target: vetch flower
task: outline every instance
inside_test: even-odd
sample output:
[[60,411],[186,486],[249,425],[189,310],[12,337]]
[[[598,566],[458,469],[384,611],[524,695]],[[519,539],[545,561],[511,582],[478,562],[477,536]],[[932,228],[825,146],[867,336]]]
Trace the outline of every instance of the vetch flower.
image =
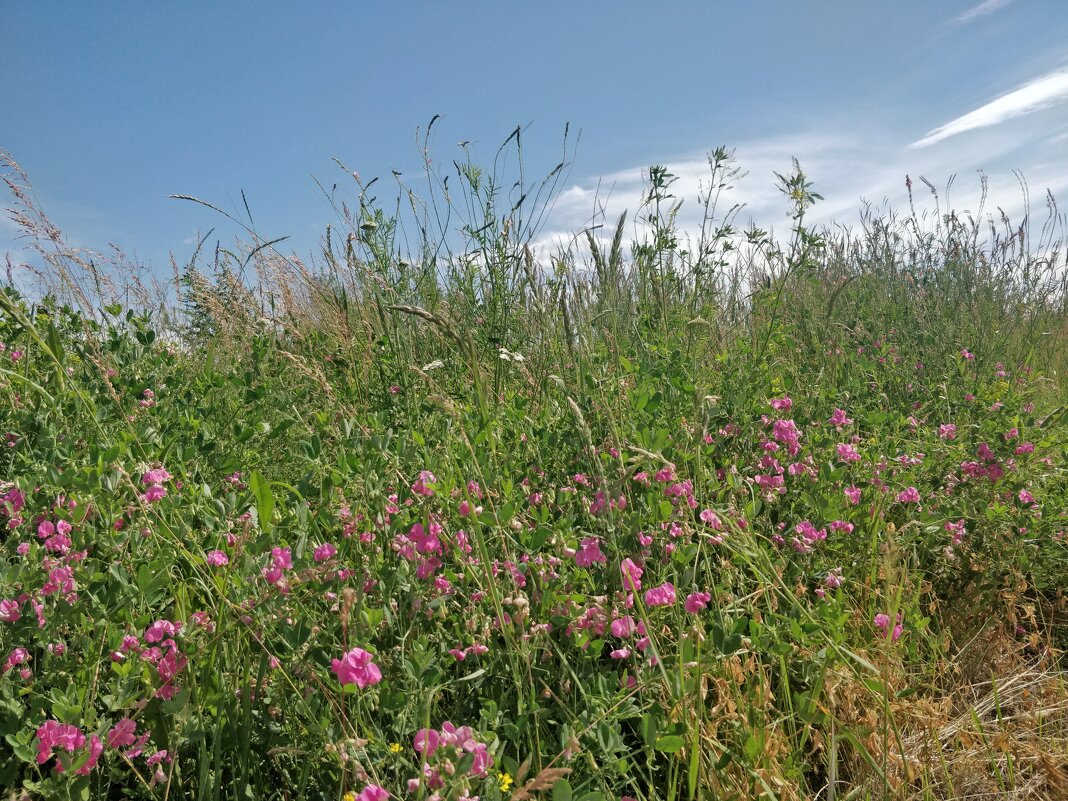
[[331,543],[323,543],[314,549],[313,558],[315,562],[323,562],[335,556],[337,552],[337,548]]
[[896,642],[900,637],[903,632],[902,618],[901,614],[898,614],[897,622],[892,631],[890,631],[890,617],[882,612],[874,616],[873,621],[874,625],[882,632],[884,637],[889,637],[892,642]]
[[603,563],[607,561],[606,556],[601,552],[599,541],[596,537],[588,537],[581,540],[581,548],[574,556],[577,567],[589,567],[596,563]]
[[640,579],[644,571],[628,557],[623,560],[620,566],[620,569],[623,576],[623,584],[626,589],[635,592],[640,591],[641,587]]
[[684,608],[687,613],[692,614],[697,614],[706,608],[711,599],[711,594],[707,592],[696,592],[688,595],[684,603]]
[[918,490],[914,487],[910,487],[900,492],[896,497],[897,503],[919,503],[921,499]]
[[660,606],[673,605],[676,601],[676,591],[674,585],[669,582],[666,582],[661,585],[650,589],[646,592],[644,597],[646,605],[651,606]]
[[351,650],[340,659],[333,659],[331,669],[337,676],[341,685],[355,684],[361,689],[380,683],[382,677],[380,669],[372,661],[374,655],[358,647]]
[[383,788],[374,784],[368,784],[356,797],[356,801],[386,801],[391,795]]

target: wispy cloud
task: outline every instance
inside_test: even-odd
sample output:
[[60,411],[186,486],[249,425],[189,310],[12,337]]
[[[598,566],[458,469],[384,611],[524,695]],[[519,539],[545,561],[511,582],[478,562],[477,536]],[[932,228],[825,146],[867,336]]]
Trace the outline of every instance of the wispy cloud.
[[989,15],[1009,5],[1014,0],[985,0],[954,19],[953,22],[961,25],[966,24],[978,18]]
[[1014,118],[1051,106],[1068,98],[1068,69],[1062,69],[1040,77],[986,104],[931,131],[922,138],[909,145],[911,149],[923,148],[964,132],[996,125]]
[[[735,202],[746,204],[735,220],[735,229],[744,229],[750,222],[781,237],[789,233],[789,201],[776,188],[775,172],[789,173],[794,156],[824,199],[812,208],[806,224],[857,227],[863,205],[869,202],[877,215],[889,212],[910,213],[906,176],[912,177],[915,208],[921,219],[936,219],[951,207],[964,217],[1000,219],[1000,209],[1017,225],[1027,216],[1040,227],[1046,213],[1044,197],[1047,187],[1057,198],[1068,196],[1068,178],[1059,167],[1063,145],[1048,133],[1025,139],[1007,128],[990,129],[954,145],[908,150],[905,138],[859,124],[831,130],[737,142],[738,165],[749,173],[723,199],[720,215]],[[638,213],[646,186],[643,167],[634,166],[603,177],[578,182],[566,188],[558,198],[547,223],[533,245],[542,253],[585,249],[585,239],[574,234],[592,226],[604,225],[593,233],[605,245],[611,238],[616,220],[624,209],[629,210],[626,241],[641,241],[648,232]],[[708,162],[699,152],[675,160],[652,153],[646,163],[664,163],[678,179],[671,191],[684,202],[676,221],[680,233],[695,237],[701,225],[697,188],[709,178]],[[938,188],[937,201],[918,179],[923,175]],[[1030,186],[1026,194],[1013,168],[1018,169]],[[987,198],[979,173],[986,175]]]

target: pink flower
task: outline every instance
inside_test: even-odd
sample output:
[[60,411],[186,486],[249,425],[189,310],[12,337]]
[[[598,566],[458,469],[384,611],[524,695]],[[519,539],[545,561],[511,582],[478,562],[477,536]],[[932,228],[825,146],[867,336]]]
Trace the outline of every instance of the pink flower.
[[209,566],[223,566],[229,563],[229,559],[226,553],[220,550],[212,550],[206,556],[206,561]]
[[0,673],[6,673],[14,667],[27,662],[30,658],[28,651],[24,648],[20,647],[16,647],[10,652]]
[[696,592],[688,595],[684,603],[684,608],[687,613],[692,614],[696,614],[705,609],[711,598],[711,594],[707,592]]
[[76,772],[77,775],[86,776],[97,765],[99,758],[104,749],[103,743],[97,735],[94,734],[89,737],[89,750],[88,757],[81,767]]
[[944,529],[952,534],[952,544],[957,546],[961,542],[965,533],[965,522],[962,518],[955,523],[951,522],[946,522],[944,525]]
[[625,589],[636,592],[641,590],[641,585],[640,579],[644,571],[628,557],[621,562],[620,569],[623,576],[623,583]]
[[107,743],[110,748],[117,748],[134,745],[136,739],[135,735],[136,727],[136,722],[130,718],[125,718],[116,723],[107,734]]
[[386,801],[391,795],[383,788],[374,784],[369,784],[356,796],[356,801]]
[[426,497],[433,497],[435,493],[433,489],[427,485],[433,485],[437,483],[437,478],[432,472],[424,470],[419,473],[416,481],[410,486],[413,493]]
[[313,558],[315,562],[322,562],[327,560],[336,555],[337,551],[336,547],[331,543],[325,543],[314,549]]
[[855,462],[861,460],[861,455],[852,445],[843,443],[837,445],[837,452],[839,459],[845,462]]
[[85,746],[86,740],[85,736],[76,726],[60,723],[53,719],[49,719],[39,726],[35,734],[38,744],[37,763],[42,764],[51,759],[53,750],[57,748],[72,753]]
[[674,586],[670,582],[666,582],[661,585],[650,589],[644,595],[645,603],[649,606],[662,606],[671,605],[676,602],[676,591]]
[[149,768],[165,761],[170,764],[171,759],[167,750],[163,749],[155,752],[146,758],[146,763]]
[[147,643],[155,643],[174,636],[178,632],[181,627],[181,623],[173,623],[165,619],[161,619],[154,622],[145,632],[144,638]]
[[154,503],[159,501],[167,495],[167,489],[160,484],[151,484],[142,496],[142,499],[147,503]]
[[286,547],[274,547],[271,552],[273,563],[276,567],[283,569],[292,569],[292,558],[290,548]]
[[824,576],[824,584],[829,588],[836,589],[842,586],[844,582],[844,579],[841,568],[834,568]]
[[722,522],[716,513],[710,509],[703,509],[699,516],[702,522],[706,523],[710,527],[715,530],[721,530],[723,526]]
[[846,416],[846,412],[842,409],[836,408],[828,423],[837,427],[851,425],[854,421]]
[[943,424],[939,426],[938,433],[939,437],[944,440],[952,440],[956,438],[957,428],[955,424],[949,423],[951,424]]
[[874,615],[873,621],[874,625],[882,632],[884,637],[889,637],[892,642],[896,642],[900,637],[903,632],[902,617],[899,613],[897,622],[891,633],[889,629],[890,625],[890,619],[888,615],[881,613]]
[[783,396],[785,397],[770,400],[770,404],[773,409],[777,411],[789,411],[792,406],[792,399],[788,396]]
[[575,561],[577,566],[582,567],[589,567],[596,563],[605,563],[607,559],[600,549],[599,540],[594,537],[588,537],[581,540],[581,548],[575,555]]
[[610,630],[613,636],[620,638],[631,636],[636,631],[635,620],[630,616],[625,616],[613,620],[610,626]]
[[7,622],[15,622],[21,617],[20,606],[17,600],[4,599],[0,601],[0,621]]
[[900,492],[896,497],[897,503],[919,503],[921,499],[918,490],[914,487],[910,487]]
[[373,655],[365,650],[358,648],[354,648],[340,659],[333,659],[331,669],[337,676],[342,686],[354,683],[361,689],[380,683],[382,677],[380,669],[372,663]]
[[417,732],[413,744],[414,750],[426,759],[430,758],[438,748],[440,741],[440,737],[437,731],[430,729],[422,729]]
[[171,474],[163,468],[155,468],[144,473],[142,477],[142,483],[146,485],[161,484],[171,479]]

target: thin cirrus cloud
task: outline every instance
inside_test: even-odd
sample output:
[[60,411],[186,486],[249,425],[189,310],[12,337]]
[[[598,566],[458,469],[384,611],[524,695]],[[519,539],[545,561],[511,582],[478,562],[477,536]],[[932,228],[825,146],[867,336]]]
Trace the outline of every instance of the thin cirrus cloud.
[[961,14],[952,21],[956,24],[963,25],[982,17],[987,16],[1009,5],[1014,0],[985,0]]
[[993,126],[1020,116],[1046,108],[1068,99],[1068,67],[1042,76],[996,99],[929,132],[925,136],[909,145],[910,149],[920,149],[971,130]]

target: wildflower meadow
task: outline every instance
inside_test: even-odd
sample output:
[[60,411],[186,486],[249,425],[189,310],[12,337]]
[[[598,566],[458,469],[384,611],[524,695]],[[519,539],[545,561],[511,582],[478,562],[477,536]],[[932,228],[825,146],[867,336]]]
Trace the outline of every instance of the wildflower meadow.
[[[4,154],[10,214],[27,236],[31,280],[0,287],[0,791],[4,799],[322,799],[332,801],[621,801],[1068,798],[1068,599],[1068,390],[1068,285],[1058,227],[968,218],[928,192],[897,213],[867,214],[855,230],[810,227],[818,187],[796,162],[777,177],[789,229],[778,235],[739,224],[728,190],[739,177],[728,149],[711,152],[706,194],[676,198],[669,168],[650,168],[643,205],[550,248],[536,238],[562,168],[537,181],[460,158],[447,170],[428,161],[425,193],[388,201],[347,169],[338,174],[337,219],[308,263],[204,199],[179,197],[242,232],[236,245],[205,238],[167,281],[71,246],[34,203],[27,176]],[[678,230],[678,204],[699,202],[705,217],[701,231]]]

